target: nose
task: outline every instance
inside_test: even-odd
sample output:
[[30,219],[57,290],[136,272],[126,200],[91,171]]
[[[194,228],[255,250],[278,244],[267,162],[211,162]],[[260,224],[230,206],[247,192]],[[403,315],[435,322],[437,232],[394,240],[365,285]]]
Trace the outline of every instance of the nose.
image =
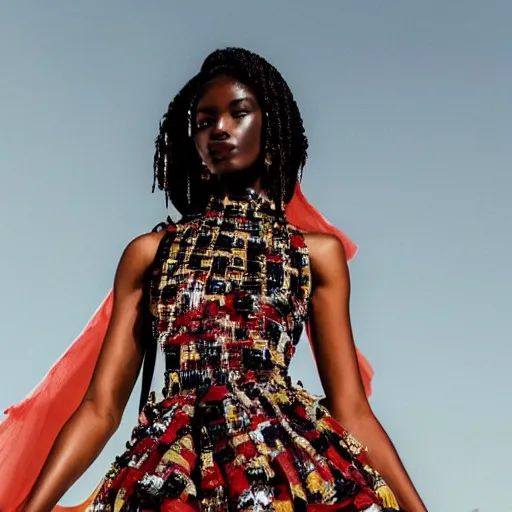
[[224,140],[229,138],[230,136],[231,125],[230,120],[227,116],[219,116],[217,120],[214,124],[210,133],[210,138],[214,140]]

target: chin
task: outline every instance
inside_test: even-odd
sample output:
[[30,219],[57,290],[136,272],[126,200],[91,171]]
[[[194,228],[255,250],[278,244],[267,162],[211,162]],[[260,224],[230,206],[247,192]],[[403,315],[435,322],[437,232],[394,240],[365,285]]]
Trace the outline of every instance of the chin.
[[247,167],[239,164],[235,161],[231,160],[227,160],[218,162],[213,165],[212,174],[219,176],[232,174],[244,171]]

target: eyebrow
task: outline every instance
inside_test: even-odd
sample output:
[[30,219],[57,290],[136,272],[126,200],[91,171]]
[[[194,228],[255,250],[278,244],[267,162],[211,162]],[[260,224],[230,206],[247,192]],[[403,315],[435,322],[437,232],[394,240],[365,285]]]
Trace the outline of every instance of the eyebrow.
[[[217,108],[212,106],[205,105],[205,106],[196,109],[196,113],[215,113],[217,110]],[[252,103],[252,98],[245,96],[246,97],[237,98],[231,101],[229,105],[231,107],[235,106],[245,101],[248,101]]]

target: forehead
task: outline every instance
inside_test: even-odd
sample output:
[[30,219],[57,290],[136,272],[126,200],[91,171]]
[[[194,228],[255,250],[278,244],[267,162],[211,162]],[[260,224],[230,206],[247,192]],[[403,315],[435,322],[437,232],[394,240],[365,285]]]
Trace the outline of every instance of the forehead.
[[251,87],[239,80],[225,75],[221,75],[211,80],[205,84],[200,92],[199,98],[197,104],[198,108],[212,105],[221,105],[228,104],[237,99],[246,98],[258,103],[256,95]]

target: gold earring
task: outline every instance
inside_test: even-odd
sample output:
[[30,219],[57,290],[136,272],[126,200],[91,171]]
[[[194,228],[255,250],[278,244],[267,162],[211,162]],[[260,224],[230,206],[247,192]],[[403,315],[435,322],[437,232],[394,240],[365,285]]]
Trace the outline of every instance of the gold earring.
[[270,171],[270,167],[272,164],[272,158],[270,153],[268,151],[265,156],[264,163],[267,169],[267,173],[271,172]]
[[211,176],[211,174],[205,162],[201,162],[203,163],[203,167],[201,171],[201,179],[207,181],[205,180],[209,180]]

